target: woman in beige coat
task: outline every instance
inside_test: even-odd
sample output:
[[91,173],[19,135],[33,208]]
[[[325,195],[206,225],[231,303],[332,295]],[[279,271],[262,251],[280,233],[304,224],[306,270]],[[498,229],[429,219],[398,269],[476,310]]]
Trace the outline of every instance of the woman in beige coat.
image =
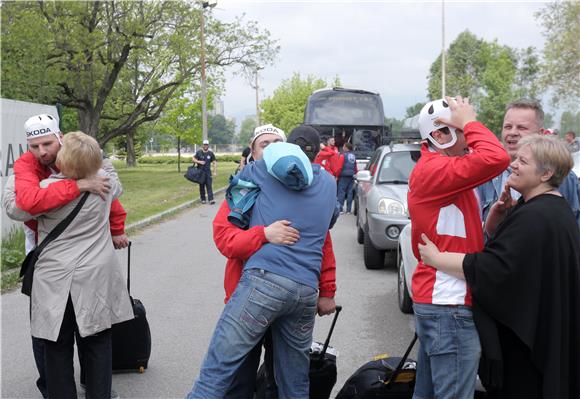
[[[108,215],[112,200],[121,194],[121,186],[113,177],[110,181],[111,189],[104,199],[96,195],[90,194],[76,217],[59,237],[46,246],[36,263],[31,298],[31,332],[33,336],[45,340],[45,356],[49,398],[76,398],[76,385],[74,379],[73,356],[74,333],[76,329],[81,337],[86,380],[87,395],[94,399],[110,398],[112,373],[111,325],[134,318],[130,300],[115,253],[110,232]],[[112,172],[101,169],[102,162],[100,149],[95,139],[81,132],[73,132],[65,135],[55,163],[62,172],[41,182],[42,187],[65,178],[79,179],[98,174],[106,175]],[[78,203],[81,196],[66,205],[38,217],[38,238],[41,242],[54,227],[68,215]]]

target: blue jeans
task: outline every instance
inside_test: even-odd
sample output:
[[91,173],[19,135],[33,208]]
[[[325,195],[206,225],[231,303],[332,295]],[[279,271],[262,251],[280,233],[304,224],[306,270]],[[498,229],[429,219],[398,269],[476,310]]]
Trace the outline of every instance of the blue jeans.
[[340,176],[338,182],[338,189],[337,200],[339,204],[341,213],[343,210],[343,205],[346,198],[346,207],[346,211],[350,213],[352,208],[353,194],[353,177],[344,177]]
[[477,372],[481,350],[479,337],[474,323],[471,308],[464,306],[448,306],[414,303],[416,331],[420,342],[417,364],[417,377],[413,399],[458,399],[473,398]]
[[317,306],[318,293],[316,289],[296,282],[276,274],[258,269],[244,270],[237,288],[224,309],[216,327],[198,377],[191,391],[187,396],[188,399],[222,399],[231,385],[236,372],[248,354],[263,337],[267,329],[271,327],[274,350],[274,363],[275,377],[280,399],[309,399],[309,354]]

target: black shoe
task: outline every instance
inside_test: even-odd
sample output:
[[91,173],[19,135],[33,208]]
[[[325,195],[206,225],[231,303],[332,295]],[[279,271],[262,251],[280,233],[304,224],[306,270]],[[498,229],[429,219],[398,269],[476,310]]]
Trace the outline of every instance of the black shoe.
[[212,200],[208,203],[212,205],[216,203],[214,202],[216,201]]

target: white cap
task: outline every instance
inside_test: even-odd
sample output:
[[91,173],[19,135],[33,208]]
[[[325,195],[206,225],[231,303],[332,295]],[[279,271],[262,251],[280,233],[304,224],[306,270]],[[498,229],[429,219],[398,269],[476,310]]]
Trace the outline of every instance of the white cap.
[[[436,120],[440,118],[447,119],[451,119],[451,111],[445,99],[439,99],[428,103],[423,107],[419,115],[419,128],[422,140],[428,139],[436,148],[445,149],[451,147],[456,143],[457,139],[455,128],[436,122]],[[433,131],[438,130],[443,127],[448,127],[450,131],[452,138],[450,142],[443,144],[438,143],[431,135]]]
[[207,140],[203,140],[202,144],[205,145],[209,145],[209,141]]
[[265,125],[259,126],[255,128],[253,136],[250,143],[250,147],[252,147],[255,140],[260,136],[264,134],[274,134],[278,136],[282,139],[283,142],[286,142],[286,136],[283,130],[279,128],[278,128],[271,124],[269,124]]
[[25,122],[24,127],[26,134],[28,140],[47,135],[54,134],[59,138],[59,134],[61,133],[57,119],[50,115],[46,114],[42,114],[31,117]]

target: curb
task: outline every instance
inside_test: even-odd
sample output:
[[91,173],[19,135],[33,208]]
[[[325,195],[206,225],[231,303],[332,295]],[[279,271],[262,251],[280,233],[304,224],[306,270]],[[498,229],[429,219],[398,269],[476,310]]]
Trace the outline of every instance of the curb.
[[[126,232],[136,230],[145,227],[154,223],[166,217],[184,210],[193,206],[201,202],[198,197],[197,199],[189,201],[164,211],[158,214],[149,217],[140,221],[131,224],[126,226],[125,229]],[[226,191],[225,187],[214,192],[214,196],[222,193]]]

